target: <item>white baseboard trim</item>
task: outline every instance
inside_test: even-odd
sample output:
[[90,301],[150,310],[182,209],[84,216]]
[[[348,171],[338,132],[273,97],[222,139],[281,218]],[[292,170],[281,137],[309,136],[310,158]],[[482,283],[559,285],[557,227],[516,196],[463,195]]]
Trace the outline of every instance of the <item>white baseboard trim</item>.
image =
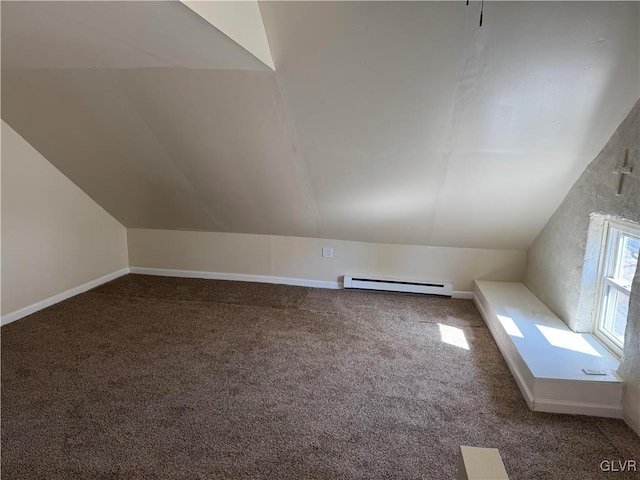
[[339,282],[323,281],[283,277],[247,274],[242,274],[223,272],[212,272],[185,270],[166,269],[139,267],[130,267],[130,273],[135,274],[162,276],[188,278],[195,278],[238,281],[279,284],[317,288],[332,289],[341,289],[343,285]]
[[[339,289],[343,287],[341,282],[324,281],[294,278],[221,272],[211,272],[138,267],[125,268],[65,291],[13,312],[3,315],[0,320],[0,325],[5,325],[74,296],[85,292],[105,283],[129,273],[136,274],[188,278],[196,278],[267,283],[330,289]],[[459,291],[453,291],[452,298],[460,299],[473,299],[473,292]]]
[[[141,267],[130,267],[129,271],[133,274],[137,274],[186,278],[196,278],[221,280],[239,281],[278,284],[329,289],[340,289],[344,287],[341,282],[336,282],[284,277],[248,274],[241,274],[225,272],[213,272],[186,270],[168,269]],[[474,299],[473,292],[461,291],[452,291],[452,298],[461,299]]]
[[[269,275],[254,275],[246,273],[212,272],[205,272],[198,270],[177,270],[166,268],[130,267],[128,273],[136,273],[142,275],[156,275],[162,277],[203,278],[211,280],[230,280],[240,282],[274,283],[282,285],[293,285],[299,287],[326,288],[334,290],[342,287],[342,282],[331,282],[323,280],[310,280],[303,278],[277,277]],[[469,300],[473,300],[473,292],[458,291],[454,291],[451,297]]]
[[550,413],[574,414],[614,418],[623,418],[623,413],[622,406],[616,406],[604,405],[600,403],[596,403],[573,401],[564,401],[552,399],[546,399],[540,398],[535,400],[534,406],[531,410]]
[[453,291],[452,294],[452,298],[456,299],[460,299],[473,300],[474,296],[473,292],[467,291]]
[[1,316],[0,323],[3,326],[55,304],[87,291],[129,273],[129,268],[124,268],[78,286],[60,293],[28,306]]

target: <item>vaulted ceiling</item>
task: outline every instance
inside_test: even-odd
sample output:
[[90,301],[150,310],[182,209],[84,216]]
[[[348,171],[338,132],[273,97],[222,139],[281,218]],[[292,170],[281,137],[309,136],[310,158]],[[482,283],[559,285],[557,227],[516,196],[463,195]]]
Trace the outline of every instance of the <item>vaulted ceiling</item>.
[[479,4],[463,2],[261,2],[259,6],[276,72],[181,2],[2,2],[2,118],[98,203],[127,227],[200,230],[302,236],[391,243],[520,249],[528,247],[585,167],[597,154],[640,96],[640,14],[638,2],[485,2],[483,27],[478,27]]

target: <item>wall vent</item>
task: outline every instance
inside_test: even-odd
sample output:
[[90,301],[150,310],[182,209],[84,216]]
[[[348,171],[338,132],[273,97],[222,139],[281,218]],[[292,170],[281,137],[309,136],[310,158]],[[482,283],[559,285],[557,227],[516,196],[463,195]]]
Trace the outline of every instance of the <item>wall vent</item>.
[[451,297],[453,287],[451,283],[423,282],[410,281],[406,280],[371,278],[348,276],[344,275],[344,288],[349,289],[372,290],[390,292],[396,292],[418,294],[435,295]]

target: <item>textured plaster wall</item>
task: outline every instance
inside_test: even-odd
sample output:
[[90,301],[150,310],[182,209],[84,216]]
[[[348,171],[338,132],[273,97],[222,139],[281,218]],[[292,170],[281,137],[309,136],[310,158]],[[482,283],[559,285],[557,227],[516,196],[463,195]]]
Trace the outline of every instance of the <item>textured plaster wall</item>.
[[[626,219],[638,223],[640,218],[640,100],[633,108],[606,145],[580,177],[529,249],[524,284],[572,328],[578,331],[589,331],[594,292],[590,288],[580,289],[583,284],[587,285],[589,273],[583,269],[586,257],[589,263],[598,252],[587,246],[591,214],[595,214]],[[640,281],[636,272],[632,293],[628,324],[625,336],[625,345],[620,372],[627,380],[624,402],[625,417],[631,426],[640,434]],[[629,149],[629,162],[634,165],[634,173],[625,177],[621,195],[616,194],[619,177],[616,173],[623,160],[625,149]]]

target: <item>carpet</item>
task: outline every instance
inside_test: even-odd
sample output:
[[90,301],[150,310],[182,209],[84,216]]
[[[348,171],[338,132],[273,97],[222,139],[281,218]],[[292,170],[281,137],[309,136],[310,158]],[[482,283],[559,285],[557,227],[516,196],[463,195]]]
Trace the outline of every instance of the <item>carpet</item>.
[[1,328],[2,408],[2,479],[181,479],[396,478],[455,479],[459,444],[499,448],[511,479],[637,478],[634,473],[601,473],[601,460],[640,460],[640,439],[622,420],[530,412],[480,315],[472,301],[440,298],[236,282],[128,275]]

